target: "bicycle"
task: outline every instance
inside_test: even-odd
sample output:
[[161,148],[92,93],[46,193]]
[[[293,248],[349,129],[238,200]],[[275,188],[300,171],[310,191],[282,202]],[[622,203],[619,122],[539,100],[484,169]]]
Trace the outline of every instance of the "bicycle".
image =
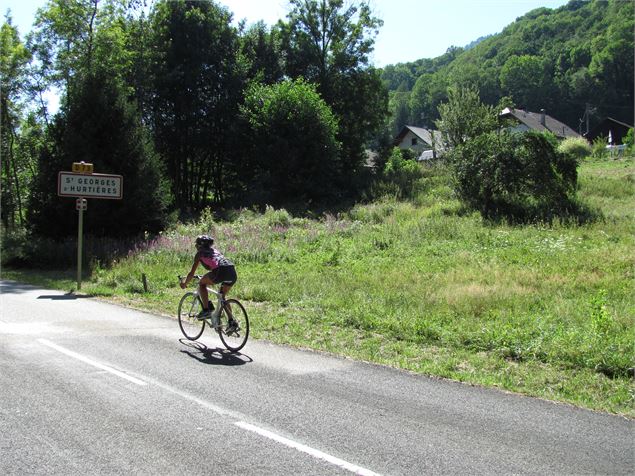
[[[212,293],[217,296],[217,304],[215,308],[209,300],[209,309],[213,311],[209,317],[204,319],[199,317],[203,310],[203,306],[198,286],[195,291],[186,292],[180,300],[178,308],[178,320],[181,331],[186,338],[193,341],[199,339],[203,333],[206,324],[217,332],[222,342],[227,349],[233,352],[237,352],[245,346],[249,335],[249,321],[247,313],[243,305],[236,299],[224,299],[222,292],[208,288],[208,292]],[[197,282],[203,277],[195,274],[194,278]],[[182,282],[184,278],[180,275],[178,279]],[[232,319],[236,325],[231,325]]]

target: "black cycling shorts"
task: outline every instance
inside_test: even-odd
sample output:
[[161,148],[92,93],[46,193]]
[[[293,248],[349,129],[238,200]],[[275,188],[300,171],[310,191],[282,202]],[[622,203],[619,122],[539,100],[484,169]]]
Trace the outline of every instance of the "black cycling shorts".
[[232,285],[237,281],[237,274],[234,266],[220,266],[205,275],[215,284],[224,283]]

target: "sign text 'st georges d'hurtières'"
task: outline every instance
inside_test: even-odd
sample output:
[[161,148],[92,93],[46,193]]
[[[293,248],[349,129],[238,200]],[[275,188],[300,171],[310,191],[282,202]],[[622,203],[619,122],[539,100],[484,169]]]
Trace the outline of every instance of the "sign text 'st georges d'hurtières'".
[[117,175],[95,174],[86,175],[60,172],[58,195],[90,198],[121,199],[122,195],[122,177]]

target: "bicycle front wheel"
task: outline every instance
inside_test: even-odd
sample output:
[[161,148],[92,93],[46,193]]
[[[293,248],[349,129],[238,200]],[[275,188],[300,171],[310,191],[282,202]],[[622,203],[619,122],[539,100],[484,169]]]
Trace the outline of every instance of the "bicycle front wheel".
[[187,292],[181,299],[178,308],[178,320],[180,328],[184,336],[189,340],[196,340],[202,335],[205,325],[205,321],[198,319],[198,315],[202,310],[202,304],[198,296],[192,292]]
[[245,346],[249,335],[249,321],[247,313],[242,304],[237,299],[228,299],[225,303],[220,315],[220,325],[219,332],[220,338],[227,349],[233,352],[237,352]]

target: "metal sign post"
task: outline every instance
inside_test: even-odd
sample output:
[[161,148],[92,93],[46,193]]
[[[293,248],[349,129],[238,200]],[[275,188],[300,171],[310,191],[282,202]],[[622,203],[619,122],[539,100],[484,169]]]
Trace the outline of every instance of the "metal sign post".
[[87,200],[81,197],[76,200],[76,208],[79,212],[78,229],[78,237],[77,241],[78,245],[77,254],[77,286],[78,292],[81,288],[82,266],[83,231],[83,214],[84,210],[87,210]]
[[78,239],[77,262],[77,286],[78,292],[81,288],[82,268],[82,258],[83,224],[83,208],[80,207],[79,210],[78,233]]
[[87,208],[87,201],[85,197],[105,199],[122,199],[123,189],[123,177],[120,175],[99,174],[93,173],[93,164],[82,162],[75,162],[72,166],[72,172],[58,172],[58,195],[64,197],[78,197],[76,201],[76,209],[78,210],[77,267],[77,289],[81,290],[82,268],[83,224],[83,213]]

